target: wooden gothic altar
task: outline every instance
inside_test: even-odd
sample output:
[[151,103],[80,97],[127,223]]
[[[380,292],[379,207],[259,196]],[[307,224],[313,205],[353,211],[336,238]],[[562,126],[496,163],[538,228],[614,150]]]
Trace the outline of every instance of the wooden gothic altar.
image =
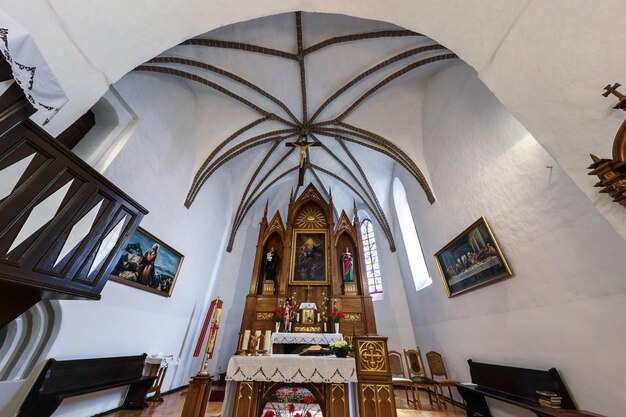
[[[277,211],[268,223],[266,207],[260,228],[250,288],[246,301],[241,330],[274,330],[273,313],[287,298],[294,307],[291,312],[293,322],[295,320],[298,306],[305,302],[314,303],[318,308],[318,315],[309,323],[294,323],[293,332],[323,333],[325,323],[329,333],[333,327],[329,317],[330,310],[335,309],[343,311],[345,316],[340,325],[340,332],[347,335],[377,335],[372,299],[368,292],[367,279],[365,275],[359,220],[355,209],[353,222],[343,210],[335,224],[332,195],[327,202],[311,183],[297,200],[290,199],[286,224]],[[353,282],[344,282],[342,260],[346,247],[352,256],[353,270]],[[266,271],[268,256],[272,249],[278,257],[275,280],[268,279]],[[311,262],[301,261],[306,258]]]
[[[352,417],[357,415],[376,417],[396,417],[395,402],[389,366],[386,338],[377,335],[372,299],[368,292],[359,220],[355,209],[353,221],[344,211],[336,218],[331,195],[327,201],[313,185],[308,185],[299,198],[290,197],[286,223],[277,210],[269,222],[266,206],[260,227],[250,287],[246,300],[237,352],[229,361],[226,375],[227,385],[222,415],[226,417],[257,417],[306,414],[327,417]],[[354,346],[352,357],[312,356],[294,354],[303,346],[328,345],[345,337]],[[283,319],[279,331],[274,322],[274,313],[280,307],[289,308],[291,323]],[[337,334],[330,314],[334,309],[344,313]],[[263,333],[263,344],[258,340]],[[289,411],[279,411],[288,406]],[[294,344],[301,346],[292,350]]]

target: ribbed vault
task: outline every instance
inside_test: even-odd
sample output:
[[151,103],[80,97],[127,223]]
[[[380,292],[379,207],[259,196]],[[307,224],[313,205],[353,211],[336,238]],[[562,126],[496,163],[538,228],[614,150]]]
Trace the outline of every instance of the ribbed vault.
[[[287,51],[249,43],[202,37],[186,40],[176,47],[136,68],[135,71],[157,73],[185,79],[208,88],[237,102],[253,111],[258,117],[244,124],[215,147],[197,171],[188,192],[185,205],[190,208],[205,182],[219,169],[235,159],[263,152],[263,156],[250,173],[235,213],[227,249],[231,250],[237,232],[250,209],[276,184],[292,178],[296,196],[300,188],[297,179],[305,177],[326,192],[331,184],[342,189],[367,208],[380,226],[394,252],[395,244],[388,220],[360,159],[354,155],[357,150],[375,153],[400,165],[420,184],[430,202],[436,201],[424,174],[407,152],[395,144],[393,138],[388,138],[346,120],[349,115],[395,80],[419,69],[455,59],[456,55],[419,33],[398,29],[375,30],[332,37],[308,45],[303,34],[303,14],[297,11],[293,16],[293,34],[295,50]],[[316,86],[309,81],[309,58],[334,46],[349,44],[363,49],[367,54],[369,41],[390,38],[407,40],[389,56],[366,69],[356,67],[353,77],[330,92],[322,103],[313,107],[308,95]],[[292,86],[293,93],[299,96],[298,104],[288,103],[258,84],[219,66],[217,62],[208,63],[185,55],[189,48],[207,48],[232,50],[248,54],[258,54],[292,63],[298,73],[299,85]],[[308,147],[284,147],[287,143],[315,143],[314,151]]]

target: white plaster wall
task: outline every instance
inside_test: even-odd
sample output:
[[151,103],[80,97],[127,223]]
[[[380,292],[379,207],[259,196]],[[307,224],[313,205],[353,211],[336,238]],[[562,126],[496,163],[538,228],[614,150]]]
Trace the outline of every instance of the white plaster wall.
[[[372,221],[377,245],[383,288],[383,298],[373,301],[377,330],[379,335],[388,337],[388,349],[400,352],[415,345],[415,340],[412,328],[413,328],[405,291],[405,284],[398,256],[390,251],[389,247],[384,240],[384,234],[376,221]],[[398,239],[399,235],[397,233],[393,235]],[[403,246],[400,242],[396,242],[398,246]]]
[[[63,317],[59,334],[47,357],[62,359],[161,353],[181,355],[183,362],[180,366],[169,370],[163,387],[164,391],[187,383],[189,375],[197,372],[199,364],[190,357],[219,271],[232,210],[232,200],[229,171],[225,170],[208,183],[191,210],[183,206],[187,186],[193,174],[194,166],[188,163],[195,157],[195,124],[196,118],[195,97],[183,82],[130,75],[116,85],[122,97],[133,109],[140,119],[137,129],[123,150],[106,170],[105,175],[150,211],[140,225],[183,254],[185,258],[171,298],[163,297],[114,282],[107,282],[100,301],[61,301]],[[82,417],[118,407],[126,389],[121,388],[65,400],[53,416]],[[26,383],[16,395],[11,392],[11,404],[0,412],[4,416],[11,416],[29,389]]]
[[[614,417],[622,416],[626,376],[626,326],[623,319],[626,308],[626,283],[624,279],[626,243],[560,167],[524,128],[477,79],[474,71],[462,64],[434,76],[428,84],[423,119],[424,152],[437,198],[435,205],[428,204],[415,183],[401,170],[397,170],[405,187],[434,284],[416,293],[409,275],[404,274],[405,288],[418,345],[423,351],[436,350],[442,353],[451,377],[469,381],[467,359],[517,366],[546,369],[553,366],[559,370],[579,408]],[[482,215],[487,218],[514,273],[512,278],[448,299],[432,255]],[[530,415],[513,408],[495,404],[495,415]],[[551,181],[546,166],[553,166]]]

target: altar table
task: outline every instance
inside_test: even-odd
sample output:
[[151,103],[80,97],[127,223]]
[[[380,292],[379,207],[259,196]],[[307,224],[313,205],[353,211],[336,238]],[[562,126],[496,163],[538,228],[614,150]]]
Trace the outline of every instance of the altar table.
[[[291,355],[271,355],[269,356],[233,356],[229,361],[226,376],[227,384],[222,411],[222,417],[258,417],[259,409],[264,406],[262,399],[263,395],[273,389],[274,386],[285,384],[300,384],[320,387],[320,391],[326,392],[326,410],[339,410],[333,415],[349,417],[357,415],[354,387],[358,377],[354,358],[338,358],[334,356],[322,357]],[[247,399],[245,405],[241,402]]]
[[387,341],[385,337],[375,336],[355,336],[353,340],[354,358],[319,357],[294,355],[246,356],[234,356],[230,359],[226,377],[227,384],[221,417],[260,417],[268,401],[273,398],[277,390],[296,386],[308,389],[314,396],[325,417],[396,417],[395,401],[388,357]]

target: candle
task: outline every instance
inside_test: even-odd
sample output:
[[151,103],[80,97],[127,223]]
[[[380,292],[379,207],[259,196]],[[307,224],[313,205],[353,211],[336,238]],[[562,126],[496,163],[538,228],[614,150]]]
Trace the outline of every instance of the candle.
[[327,333],[327,323],[323,323],[324,334],[325,333]]
[[289,326],[289,332],[293,331],[292,330],[292,324],[290,321]]
[[300,313],[297,313],[296,316],[296,322],[300,322]]
[[271,339],[271,330],[266,330],[265,333],[264,341],[264,345],[263,349],[265,352],[269,352],[270,351]]
[[260,350],[259,349],[260,342],[261,330],[256,330],[255,332],[255,336],[257,336],[256,349],[256,350]]
[[317,322],[318,322],[322,321],[320,319],[320,313],[317,313]]
[[250,330],[245,330],[244,333],[242,345],[241,350],[243,351],[248,349],[249,340],[250,336]]

